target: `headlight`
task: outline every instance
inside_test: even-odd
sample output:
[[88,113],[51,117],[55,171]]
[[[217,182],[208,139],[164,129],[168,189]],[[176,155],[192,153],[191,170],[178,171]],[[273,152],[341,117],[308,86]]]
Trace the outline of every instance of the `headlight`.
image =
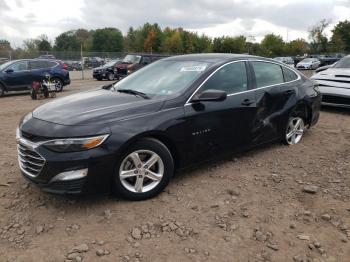
[[20,124],[21,125],[25,123],[32,118],[32,112],[31,112],[27,114],[21,119]]
[[108,137],[110,135],[106,134],[108,135],[103,135],[99,136],[84,138],[77,138],[57,139],[48,141],[43,143],[42,145],[47,148],[53,151],[58,152],[75,152],[87,150],[100,146]]

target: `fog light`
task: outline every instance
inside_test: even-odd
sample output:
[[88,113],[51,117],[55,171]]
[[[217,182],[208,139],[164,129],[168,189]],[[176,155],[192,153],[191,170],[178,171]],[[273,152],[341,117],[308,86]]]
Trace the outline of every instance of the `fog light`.
[[80,179],[86,177],[88,172],[88,169],[80,169],[82,170],[78,170],[68,171],[60,173],[54,177],[52,178],[50,182],[60,181],[64,181]]

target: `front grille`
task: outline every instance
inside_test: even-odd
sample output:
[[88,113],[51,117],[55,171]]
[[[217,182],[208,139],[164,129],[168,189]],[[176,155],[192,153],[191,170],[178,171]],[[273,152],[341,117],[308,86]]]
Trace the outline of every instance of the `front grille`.
[[45,159],[32,149],[22,144],[18,144],[18,155],[19,165],[22,171],[29,176],[34,177],[38,176],[40,173],[45,163]]
[[349,105],[350,107],[350,98],[348,97],[344,97],[328,95],[323,95],[322,97],[322,101],[326,103],[336,104],[343,105]]

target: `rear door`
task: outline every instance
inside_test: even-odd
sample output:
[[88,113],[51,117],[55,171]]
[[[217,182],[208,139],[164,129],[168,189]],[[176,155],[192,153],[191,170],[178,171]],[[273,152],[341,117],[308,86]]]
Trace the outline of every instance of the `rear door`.
[[251,140],[251,125],[256,113],[256,106],[254,94],[249,88],[250,79],[247,72],[246,63],[243,61],[226,64],[220,68],[206,80],[195,94],[197,94],[209,89],[223,90],[228,94],[226,100],[219,102],[213,102],[187,103],[185,107],[186,134],[188,143],[188,158],[199,160],[221,153],[225,150],[234,149],[250,144]]
[[267,61],[251,61],[250,63],[252,72],[254,77],[254,82],[255,90],[254,92],[256,101],[257,111],[252,130],[253,140],[253,144],[259,144],[273,140],[281,136],[281,122],[285,109],[286,98],[287,92],[292,92],[283,89],[284,83],[284,77],[282,68],[279,64]]
[[7,86],[9,89],[9,91],[16,91],[25,90],[29,88],[31,84],[29,83],[28,79],[30,75],[30,73],[27,60],[22,60],[24,61],[19,61],[14,63],[7,68],[4,73],[4,82]]

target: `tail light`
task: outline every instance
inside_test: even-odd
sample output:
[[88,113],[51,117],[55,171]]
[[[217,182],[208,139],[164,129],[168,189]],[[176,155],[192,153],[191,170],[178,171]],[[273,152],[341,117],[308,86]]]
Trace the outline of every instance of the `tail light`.
[[64,70],[68,70],[68,65],[64,63],[63,62],[62,67]]

